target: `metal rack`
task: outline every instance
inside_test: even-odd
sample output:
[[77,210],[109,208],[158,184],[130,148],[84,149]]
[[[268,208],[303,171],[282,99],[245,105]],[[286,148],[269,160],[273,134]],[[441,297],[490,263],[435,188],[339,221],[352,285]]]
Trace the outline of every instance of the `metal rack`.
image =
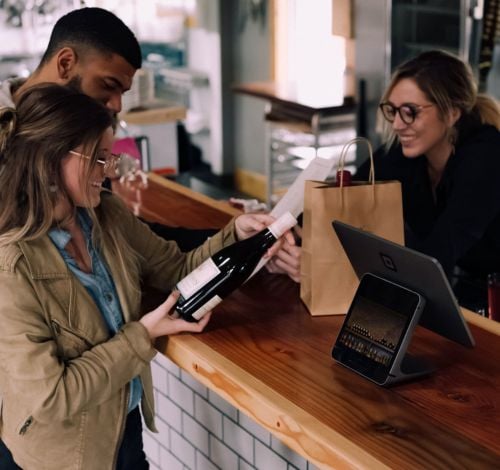
[[[353,102],[336,107],[320,110],[309,110],[309,112],[295,108],[272,101],[266,107],[265,118],[267,127],[268,153],[266,157],[266,170],[267,184],[266,201],[270,207],[274,205],[299,174],[316,155],[325,158],[338,158],[345,143],[356,136],[356,110]],[[347,158],[347,162],[353,162],[356,157],[356,151],[353,147]]]

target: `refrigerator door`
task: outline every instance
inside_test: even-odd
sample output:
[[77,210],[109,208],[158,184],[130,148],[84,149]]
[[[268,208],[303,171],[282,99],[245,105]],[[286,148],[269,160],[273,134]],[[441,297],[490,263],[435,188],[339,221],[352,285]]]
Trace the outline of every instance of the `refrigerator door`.
[[392,45],[391,66],[392,70],[401,63],[421,52],[432,49],[439,49],[446,50],[459,56],[464,60],[468,62],[471,45],[471,36],[473,24],[473,15],[477,15],[477,10],[472,7],[477,0],[392,0],[392,28],[391,39]]

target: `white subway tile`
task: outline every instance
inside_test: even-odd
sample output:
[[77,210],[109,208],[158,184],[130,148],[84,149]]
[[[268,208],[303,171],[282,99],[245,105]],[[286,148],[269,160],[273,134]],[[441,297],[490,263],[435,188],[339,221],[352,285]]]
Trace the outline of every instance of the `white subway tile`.
[[277,437],[271,436],[271,448],[277,453],[294,466],[300,470],[307,470],[307,460],[288,447],[283,442],[276,438]]
[[143,432],[143,448],[149,462],[153,462],[157,464],[159,463],[159,444],[149,433]]
[[175,431],[171,430],[170,436],[171,440],[170,452],[176,457],[180,460],[188,467],[192,469],[195,467],[195,449],[191,443],[182,436]]
[[238,421],[240,425],[254,436],[265,444],[269,446],[271,445],[271,433],[264,428],[250,417],[240,411],[238,417]]
[[205,386],[186,371],[181,370],[181,380],[194,391],[206,399],[208,396],[208,390],[206,386]]
[[232,449],[239,455],[252,464],[254,461],[254,450],[253,443],[254,441],[253,436],[235,423],[226,417],[223,418],[223,442]]
[[155,357],[154,361],[156,361],[160,366],[164,368],[171,374],[177,377],[180,377],[180,368],[164,355],[162,354],[157,354]]
[[206,455],[208,455],[209,451],[209,435],[208,430],[203,427],[198,423],[191,417],[185,413],[183,413],[182,418],[183,425],[182,428],[182,433],[185,439],[186,439],[194,445],[198,449]]
[[161,460],[160,470],[184,470],[184,464],[168,451],[165,449],[160,449],[160,462]]
[[226,415],[235,421],[237,421],[237,409],[213,391],[209,390],[209,401]]
[[175,429],[180,432],[182,428],[181,427],[181,409],[169,399],[160,394],[157,394],[157,412],[158,416]]
[[222,440],[222,416],[221,412],[207,401],[195,394],[195,411],[194,418],[199,422],[218,438]]
[[154,387],[165,395],[167,395],[168,386],[167,381],[167,374],[168,376],[167,370],[160,365],[155,359],[151,363],[152,374]]
[[246,462],[240,458],[239,461],[239,465],[238,470],[255,470],[255,467]]
[[151,435],[163,448],[169,449],[170,442],[169,437],[170,439],[170,427],[169,423],[157,415],[155,419],[156,426],[159,432]]
[[263,444],[258,441],[254,441],[255,449],[255,466],[259,469],[265,470],[269,469],[276,470],[287,470],[287,462],[269,448]]
[[204,455],[199,452],[196,452],[196,470],[219,470],[219,468],[215,465]]
[[170,375],[169,378],[169,398],[180,407],[189,414],[194,415],[194,394],[192,390],[184,384],[177,378]]
[[238,456],[234,452],[213,436],[211,434],[210,439],[210,460],[222,469],[227,470],[238,470]]
[[224,399],[204,386],[189,374],[183,371],[162,355],[157,355],[152,365],[157,411],[156,422],[159,434],[144,430],[144,448],[152,470],[215,470],[219,468],[223,470],[296,470],[319,470],[317,467],[290,449],[250,417],[240,412]]

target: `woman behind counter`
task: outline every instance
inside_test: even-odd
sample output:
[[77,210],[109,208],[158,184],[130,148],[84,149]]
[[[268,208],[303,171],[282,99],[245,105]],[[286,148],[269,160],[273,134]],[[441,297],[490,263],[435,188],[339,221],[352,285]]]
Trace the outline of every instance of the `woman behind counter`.
[[250,236],[273,220],[268,216],[242,215],[199,248],[186,254],[180,252],[175,242],[167,242],[157,237],[113,196],[102,192],[104,176],[114,171],[117,161],[110,151],[113,142],[112,117],[105,107],[78,91],[56,85],[46,85],[29,90],[19,101],[17,111],[6,107],[0,110],[0,151],[2,155],[0,177],[0,394],[3,401],[0,418],[0,435],[22,469],[148,469],[142,446],[142,430],[139,403],[147,426],[154,431],[154,414],[150,363],[156,352],[152,344],[153,338],[185,331],[200,332],[208,321],[208,314],[197,325],[168,316],[178,297],[173,293],[155,310],[140,317],[141,282],[169,292],[180,278],[225,244]]
[[[385,135],[387,144],[375,153],[375,175],[378,180],[399,180],[402,184],[406,245],[437,258],[450,278],[460,304],[474,310],[485,309],[487,304],[486,275],[500,269],[500,112],[497,104],[487,96],[478,95],[471,69],[456,57],[442,51],[430,51],[421,54],[398,67],[382,99],[380,110],[386,122]],[[369,162],[365,162],[356,173],[356,179],[364,180],[368,178]]]

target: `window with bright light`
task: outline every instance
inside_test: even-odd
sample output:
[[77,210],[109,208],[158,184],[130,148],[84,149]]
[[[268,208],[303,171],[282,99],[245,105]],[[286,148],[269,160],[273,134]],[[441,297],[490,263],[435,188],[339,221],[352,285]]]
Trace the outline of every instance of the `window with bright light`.
[[298,98],[318,106],[338,104],[343,103],[345,87],[346,43],[344,38],[332,35],[332,0],[287,0],[283,1],[277,0],[275,22],[275,81],[292,85],[297,93]]

